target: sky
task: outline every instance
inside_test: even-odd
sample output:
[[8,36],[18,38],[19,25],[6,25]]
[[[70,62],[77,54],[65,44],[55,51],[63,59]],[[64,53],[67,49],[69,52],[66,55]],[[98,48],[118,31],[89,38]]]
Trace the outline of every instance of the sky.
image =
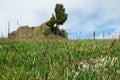
[[[116,38],[118,38],[118,36],[120,33],[120,4],[119,6],[120,0],[0,0],[0,38],[2,35],[6,37],[8,32],[8,21],[10,24],[10,28],[11,32],[17,29],[21,25],[27,25],[32,27],[33,26],[38,26],[45,22],[49,20],[52,15],[53,12],[54,14],[54,9],[56,4],[59,3],[63,4],[65,8],[65,12],[68,14],[68,18],[66,22],[62,25],[61,24],[60,28],[65,28],[68,33],[69,38],[73,39],[76,38],[92,38],[93,32],[94,30],[96,33],[96,38],[103,38],[103,32],[105,38],[111,38],[112,36]],[[18,24],[16,23],[19,22]]]

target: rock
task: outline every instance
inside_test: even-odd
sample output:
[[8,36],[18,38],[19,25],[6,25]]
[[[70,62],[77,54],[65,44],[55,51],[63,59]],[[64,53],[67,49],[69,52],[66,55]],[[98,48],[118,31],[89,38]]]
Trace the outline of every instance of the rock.
[[44,25],[41,26],[42,32],[46,37],[48,35],[51,34],[51,30],[50,27],[44,24]]

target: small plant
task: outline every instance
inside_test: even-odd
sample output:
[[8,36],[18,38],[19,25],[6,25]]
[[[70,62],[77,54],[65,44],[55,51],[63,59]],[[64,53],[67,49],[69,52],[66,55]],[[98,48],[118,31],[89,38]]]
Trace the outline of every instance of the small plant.
[[113,46],[115,45],[116,41],[116,39],[113,39],[111,43],[109,48],[108,49],[108,55],[110,55],[110,51]]

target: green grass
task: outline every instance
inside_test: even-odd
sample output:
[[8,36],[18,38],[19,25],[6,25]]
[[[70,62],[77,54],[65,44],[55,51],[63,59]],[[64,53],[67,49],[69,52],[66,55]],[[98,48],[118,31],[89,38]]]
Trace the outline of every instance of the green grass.
[[[73,40],[75,41],[70,40],[66,40],[62,39],[62,40],[57,39],[53,40],[54,39],[46,40],[19,40],[5,39],[4,41],[0,40],[0,80],[33,80],[38,78],[41,80],[119,80],[120,76],[120,50],[120,43],[118,40],[116,43],[112,48],[110,54],[111,54],[109,57],[108,53],[108,49],[111,43],[111,40]],[[89,67],[84,69],[84,65],[78,64],[83,62],[86,63],[94,61],[95,59],[99,62],[95,65],[89,65]],[[114,63],[113,65],[111,64]]]

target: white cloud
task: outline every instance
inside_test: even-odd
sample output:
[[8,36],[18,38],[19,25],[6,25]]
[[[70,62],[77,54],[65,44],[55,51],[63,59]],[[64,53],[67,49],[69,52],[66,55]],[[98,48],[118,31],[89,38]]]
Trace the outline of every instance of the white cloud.
[[[114,27],[116,32],[120,32],[120,27],[119,29],[120,23],[120,4],[119,6],[120,0],[76,0],[78,1],[70,0],[33,0],[0,0],[0,33],[2,33],[5,35],[7,35],[7,25],[8,21],[10,21],[12,30],[14,30],[18,28],[18,27],[16,24],[17,21],[19,21],[21,25],[37,26],[46,21],[50,18],[52,13],[54,12],[54,8],[56,3],[61,3],[63,4],[65,8],[67,13],[68,13],[68,19],[63,26],[60,27],[64,28],[68,30],[68,29],[72,29],[74,33],[75,31],[78,32],[83,31],[88,32],[94,30],[94,29],[98,30],[101,28],[97,26],[106,24],[107,27],[105,28],[111,28],[111,26],[115,26]],[[112,24],[106,23],[110,21],[114,21],[117,23]]]

